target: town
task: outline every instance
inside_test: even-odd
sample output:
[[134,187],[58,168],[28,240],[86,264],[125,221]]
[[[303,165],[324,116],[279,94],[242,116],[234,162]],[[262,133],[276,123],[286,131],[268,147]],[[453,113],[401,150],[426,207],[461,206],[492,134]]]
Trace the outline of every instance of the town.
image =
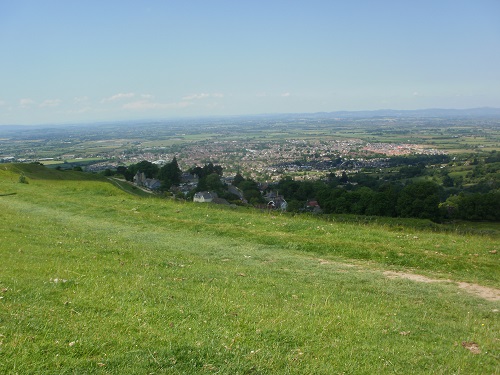
[[[245,176],[263,182],[277,181],[285,175],[293,174],[298,179],[318,179],[335,169],[355,172],[365,168],[383,167],[388,157],[415,154],[443,154],[449,151],[442,147],[444,136],[452,139],[455,148],[462,148],[464,152],[469,151],[459,142],[471,136],[470,130],[483,137],[498,137],[497,121],[482,122],[480,128],[463,120],[454,120],[455,126],[449,126],[447,119],[433,119],[424,127],[421,119],[400,119],[386,118],[347,119],[332,117],[273,117],[268,118],[242,118],[172,121],[158,122],[97,124],[86,126],[71,126],[46,129],[20,127],[16,129],[4,129],[0,137],[0,162],[40,162],[47,166],[69,168],[79,166],[86,171],[98,172],[146,160],[161,165],[177,157],[180,167],[185,169],[211,162],[222,166],[227,173],[241,173]],[[456,134],[455,129],[462,129],[462,133]]]
[[[497,152],[500,141],[500,120],[496,118],[445,117],[441,118],[398,117],[342,118],[315,115],[295,117],[285,116],[232,118],[146,123],[117,123],[42,129],[8,129],[0,136],[0,162],[36,162],[51,168],[97,173],[116,180],[127,181],[136,187],[160,196],[171,196],[189,201],[251,206],[292,212],[347,213],[366,215],[419,217],[438,221],[455,218],[483,220],[498,220],[499,161]],[[428,206],[413,207],[404,197],[410,193],[425,192],[423,198]]]

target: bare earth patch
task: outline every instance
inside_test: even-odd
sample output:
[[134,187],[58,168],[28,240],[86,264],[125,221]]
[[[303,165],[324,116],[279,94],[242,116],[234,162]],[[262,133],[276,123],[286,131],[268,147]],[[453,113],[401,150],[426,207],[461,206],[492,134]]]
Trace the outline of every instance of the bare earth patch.
[[481,352],[481,351],[478,344],[474,342],[469,342],[463,341],[461,345],[466,349],[470,351],[471,353],[476,354],[480,354]]
[[393,279],[398,278],[402,278],[414,281],[427,283],[440,282],[447,282],[456,283],[458,287],[465,290],[470,293],[490,301],[500,301],[500,290],[494,288],[486,287],[475,284],[463,282],[455,282],[451,280],[445,280],[433,279],[420,275],[408,273],[400,272],[389,271],[385,271],[384,274],[387,277]]

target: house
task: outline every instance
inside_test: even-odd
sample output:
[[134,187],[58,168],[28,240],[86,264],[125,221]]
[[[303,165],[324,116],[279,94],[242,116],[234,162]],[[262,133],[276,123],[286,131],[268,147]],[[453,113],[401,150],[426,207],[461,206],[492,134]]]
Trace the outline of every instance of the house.
[[151,190],[156,190],[160,188],[161,186],[161,181],[157,179],[154,179],[146,178],[145,173],[143,172],[138,171],[134,177],[133,180],[135,185],[142,187],[144,187]]
[[205,191],[203,192],[196,192],[193,198],[193,202],[207,203],[213,201],[213,199],[218,197],[216,193],[212,192]]
[[286,211],[288,204],[284,198],[284,197],[278,194],[271,191],[271,192],[264,196],[267,202],[267,208],[270,209],[280,209],[278,210]]
[[211,203],[222,205],[230,205],[230,204],[226,199],[220,198],[213,198]]
[[309,212],[316,213],[321,213],[322,211],[321,207],[320,206],[316,200],[308,200],[306,206],[305,210]]
[[181,183],[197,184],[199,181],[199,179],[197,175],[191,174],[186,172],[181,175]]
[[140,186],[144,186],[146,179],[145,173],[138,171],[134,177],[133,176],[133,181],[135,185]]
[[144,183],[144,186],[149,189],[152,190],[156,190],[160,188],[161,186],[161,181],[157,179],[146,179]]
[[240,189],[233,185],[228,185],[228,192],[236,196],[241,199],[243,199],[243,193]]

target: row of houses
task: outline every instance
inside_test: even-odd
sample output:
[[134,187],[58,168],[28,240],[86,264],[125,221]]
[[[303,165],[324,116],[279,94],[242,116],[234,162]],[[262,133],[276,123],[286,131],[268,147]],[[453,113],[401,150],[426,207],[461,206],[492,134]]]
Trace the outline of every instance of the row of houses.
[[[265,208],[271,210],[277,210],[286,211],[288,204],[284,197],[280,195],[275,192],[271,191],[264,196],[266,203],[258,207]],[[198,192],[194,195],[193,200],[194,202],[203,203],[208,203],[229,204],[226,200],[219,198],[215,192],[203,191],[202,192]],[[236,195],[241,195],[241,199],[244,200],[244,199],[240,190],[233,186],[229,185],[240,192]]]
[[[264,197],[266,203],[262,205],[262,207],[270,210],[275,210],[286,211],[288,207],[288,203],[283,196],[274,191],[269,191]],[[202,203],[230,204],[227,200],[218,197],[217,192],[203,191],[201,192],[197,192],[193,197],[193,202]],[[133,180],[135,185],[155,191],[161,188],[161,181],[157,179],[153,179],[147,178],[143,172],[137,172]],[[180,191],[186,194],[197,186],[198,180],[196,176],[185,173],[182,177],[182,185],[179,187]],[[229,184],[228,187],[229,192],[237,196],[245,203],[247,203],[243,196],[243,193],[236,186]],[[316,201],[308,201],[307,205],[307,209],[315,212],[321,209]]]
[[161,181],[157,179],[150,178],[146,178],[145,173],[141,172],[137,172],[133,179],[134,184],[141,187],[144,187],[150,190],[158,190],[161,186]]
[[[150,190],[159,190],[162,184],[160,180],[152,178],[146,178],[145,172],[139,172],[133,177],[133,181],[135,185],[146,188]],[[180,188],[183,193],[187,193],[188,192],[197,186],[198,182],[198,178],[194,175],[187,173],[183,173],[181,177],[181,184]]]

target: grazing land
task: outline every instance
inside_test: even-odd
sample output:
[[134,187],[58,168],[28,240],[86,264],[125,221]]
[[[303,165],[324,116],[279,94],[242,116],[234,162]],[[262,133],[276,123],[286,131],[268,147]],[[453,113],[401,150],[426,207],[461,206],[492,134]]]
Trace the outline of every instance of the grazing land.
[[36,164],[0,164],[0,373],[164,373],[237,374],[448,373],[498,374],[500,355],[500,310],[499,236],[493,232],[478,234],[450,230],[424,220],[356,221],[333,215],[329,220],[303,215],[295,216],[246,208],[203,205],[131,194],[100,175],[50,169]]

